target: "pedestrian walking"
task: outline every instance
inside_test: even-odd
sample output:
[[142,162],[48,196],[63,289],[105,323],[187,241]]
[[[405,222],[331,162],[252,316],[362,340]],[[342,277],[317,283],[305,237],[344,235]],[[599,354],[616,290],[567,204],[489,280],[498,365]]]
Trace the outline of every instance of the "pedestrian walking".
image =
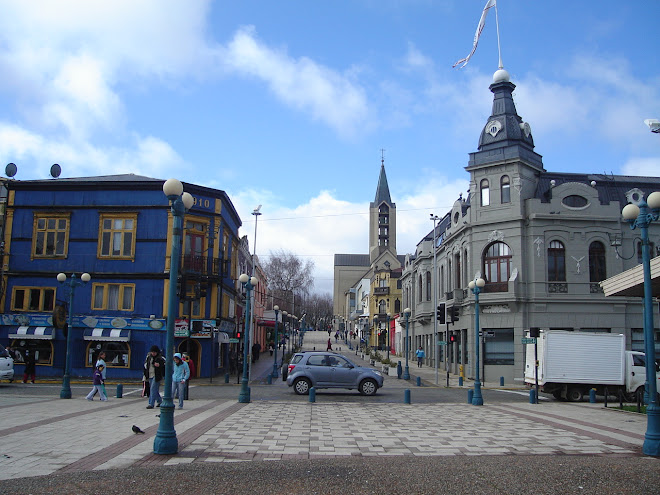
[[102,366],[102,375],[103,383],[102,385],[103,391],[107,398],[107,392],[105,388],[106,372],[106,364],[105,360],[106,354],[103,350],[98,355],[98,357],[95,365],[95,369],[98,369],[99,366]]
[[425,352],[422,347],[420,345],[416,352],[418,367],[422,368],[422,362],[425,356]]
[[28,378],[30,378],[32,384],[36,383],[35,382],[36,368],[36,364],[34,352],[27,349],[25,352],[25,360],[24,358],[25,365],[23,379],[23,383],[27,383]]
[[155,404],[159,408],[163,400],[159,392],[160,383],[163,377],[165,370],[165,361],[158,346],[153,345],[150,350],[145,359],[144,368],[144,376],[149,382],[149,401],[147,409],[153,409]]
[[100,396],[100,401],[106,401],[108,400],[103,387],[104,385],[103,372],[105,368],[104,364],[99,364],[95,369],[93,376],[93,387],[89,394],[86,397],[87,400],[92,401],[95,394],[98,392]]
[[188,364],[182,358],[181,353],[175,353],[173,357],[174,363],[172,378],[172,397],[178,397],[179,401],[179,409],[183,409],[184,393],[184,388],[186,383],[190,376],[190,370]]
[[331,339],[329,338],[327,342],[327,351],[331,351],[332,350]]
[[190,375],[188,379],[189,380],[195,377],[196,377],[196,367],[194,362],[187,353],[183,353],[182,355],[182,359],[187,363],[190,371]]
[[274,345],[272,341],[269,345],[269,350],[270,356],[273,356],[274,352]]

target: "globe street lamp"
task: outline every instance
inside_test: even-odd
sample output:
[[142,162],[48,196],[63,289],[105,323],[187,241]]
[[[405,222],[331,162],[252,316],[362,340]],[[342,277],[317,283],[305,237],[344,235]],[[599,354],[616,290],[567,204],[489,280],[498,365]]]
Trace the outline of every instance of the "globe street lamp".
[[279,306],[275,305],[273,308],[275,313],[275,326],[274,349],[274,361],[272,375],[271,373],[272,378],[277,378],[278,376],[277,358],[278,330],[278,318]]
[[249,336],[251,317],[251,290],[256,287],[258,281],[255,276],[250,277],[246,274],[241,274],[239,277],[239,281],[243,284],[246,290],[246,312],[245,321],[244,344],[243,371],[243,376],[241,382],[241,389],[238,400],[239,403],[250,403],[250,391],[248,385],[248,358]]
[[639,228],[641,232],[642,246],[642,259],[644,283],[644,337],[647,386],[645,390],[648,394],[647,419],[647,429],[643,446],[643,453],[647,455],[660,456],[660,407],[658,403],[655,360],[655,350],[653,316],[652,289],[650,261],[650,252],[648,228],[651,223],[658,220],[660,213],[660,192],[651,192],[645,202],[642,191],[634,191],[629,198],[633,202],[625,206],[622,211],[622,215],[626,221],[630,223],[631,229]]
[[188,193],[184,193],[182,183],[176,179],[168,179],[163,185],[163,191],[170,202],[172,215],[174,220],[173,225],[170,264],[165,356],[166,362],[165,371],[163,400],[161,404],[159,426],[154,439],[153,453],[167,455],[178,453],[178,442],[174,425],[174,404],[172,398],[172,386],[174,333],[175,319],[178,313],[177,286],[179,274],[184,215],[193,205],[193,197]]
[[[71,364],[70,360],[71,348],[71,336],[73,329],[73,309],[75,288],[79,286],[84,286],[92,278],[88,273],[83,273],[80,278],[80,280],[77,280],[75,274],[72,274],[68,284],[70,288],[69,299],[69,303],[68,328],[66,342],[66,349],[65,366],[61,390],[60,393],[60,398],[65,399],[70,399],[72,396],[70,385],[70,376]],[[66,274],[62,273],[58,273],[57,279],[60,284],[64,284],[67,279]]]
[[481,391],[481,385],[479,373],[479,313],[479,295],[482,289],[485,285],[485,280],[479,277],[478,279],[471,281],[468,286],[475,296],[475,374],[474,391],[472,399],[472,405],[483,405],[483,399]]
[[433,340],[434,344],[435,378],[436,386],[439,382],[438,360],[439,356],[438,347],[438,319],[437,310],[438,306],[437,297],[437,253],[436,230],[436,223],[440,218],[432,213],[431,212],[430,218],[433,222],[433,274],[432,278],[433,302],[433,307],[435,308],[434,315],[434,336]]
[[409,343],[408,339],[409,333],[409,318],[411,311],[409,307],[404,310],[406,330],[405,347],[405,366],[402,378],[405,380],[409,380],[410,378],[408,358],[409,352]]

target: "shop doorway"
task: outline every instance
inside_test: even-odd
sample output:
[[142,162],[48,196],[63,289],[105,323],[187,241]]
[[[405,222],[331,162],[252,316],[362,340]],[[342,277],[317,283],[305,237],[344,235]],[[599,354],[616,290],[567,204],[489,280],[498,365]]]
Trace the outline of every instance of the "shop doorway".
[[191,372],[191,378],[195,378],[199,376],[199,374],[201,367],[201,346],[199,342],[195,339],[187,338],[180,343],[176,351],[182,354],[187,353],[193,362],[195,370],[193,375]]

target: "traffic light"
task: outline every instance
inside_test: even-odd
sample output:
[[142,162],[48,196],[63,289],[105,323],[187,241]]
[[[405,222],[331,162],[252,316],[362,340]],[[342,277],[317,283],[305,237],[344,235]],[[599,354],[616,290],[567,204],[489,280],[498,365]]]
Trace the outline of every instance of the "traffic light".
[[239,339],[241,338],[241,332],[239,329],[236,333],[236,338]]
[[455,323],[454,322],[459,320],[460,310],[458,306],[452,306],[449,311],[449,319],[451,323]]
[[452,343],[456,343],[457,341],[457,336],[452,333],[449,337],[449,342]]
[[536,338],[540,337],[540,328],[538,327],[530,327],[530,331],[529,336],[532,338]]
[[446,308],[444,303],[437,305],[437,310],[436,317],[438,322],[442,324],[445,324],[446,320]]

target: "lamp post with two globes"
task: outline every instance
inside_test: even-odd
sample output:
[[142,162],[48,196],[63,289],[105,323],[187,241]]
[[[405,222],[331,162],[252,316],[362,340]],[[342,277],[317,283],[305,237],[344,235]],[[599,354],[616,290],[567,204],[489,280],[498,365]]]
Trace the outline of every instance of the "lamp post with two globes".
[[241,389],[238,400],[239,403],[250,403],[250,391],[248,385],[248,351],[250,339],[249,340],[251,321],[251,292],[256,287],[258,280],[255,276],[249,277],[246,273],[239,275],[239,281],[242,283],[246,290],[246,308],[245,321],[243,367],[243,376],[241,382]]
[[410,378],[408,358],[409,352],[409,317],[411,312],[411,308],[405,308],[404,310],[406,330],[405,345],[405,366],[402,378],[405,380],[409,380]]
[[[68,323],[66,343],[66,349],[65,366],[61,390],[60,393],[60,398],[65,399],[70,399],[72,396],[70,385],[71,359],[71,336],[73,329],[73,308],[75,288],[86,284],[91,278],[90,273],[83,273],[77,281],[75,274],[72,274],[68,284],[70,288],[69,299],[69,308]],[[56,278],[60,284],[64,284],[68,277],[63,273],[59,273]]]
[[174,404],[172,398],[172,383],[173,363],[174,331],[175,319],[178,313],[177,287],[181,257],[181,250],[183,230],[183,219],[186,211],[192,207],[194,202],[193,197],[188,193],[183,191],[183,185],[178,179],[168,179],[163,185],[163,191],[170,203],[173,217],[172,240],[171,248],[169,282],[165,354],[166,364],[165,368],[163,400],[161,404],[159,426],[155,436],[153,452],[156,454],[169,455],[177,453],[178,449],[178,442],[174,425]]
[[278,377],[277,357],[278,353],[277,351],[278,339],[278,317],[279,307],[280,306],[276,305],[273,307],[275,315],[275,325],[274,348],[274,357],[273,370],[271,375],[273,379]]

